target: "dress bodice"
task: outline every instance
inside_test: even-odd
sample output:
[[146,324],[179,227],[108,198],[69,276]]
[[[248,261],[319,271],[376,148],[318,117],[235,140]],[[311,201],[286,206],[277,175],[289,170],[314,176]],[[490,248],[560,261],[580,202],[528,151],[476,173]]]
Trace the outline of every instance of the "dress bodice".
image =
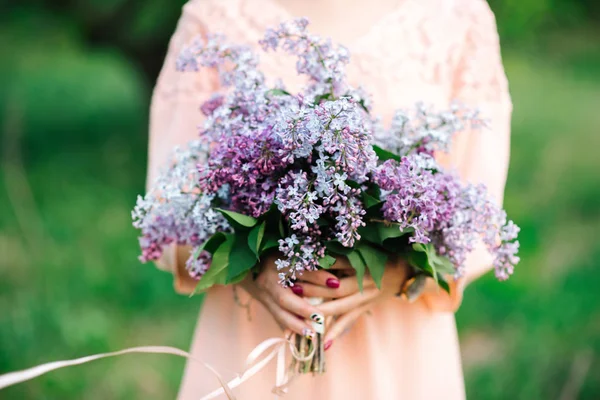
[[[383,17],[364,34],[348,43],[340,43],[350,50],[351,58],[347,70],[350,82],[355,86],[363,86],[373,97],[374,113],[387,119],[395,109],[412,105],[416,100],[443,107],[456,98],[467,103],[477,101],[476,106],[484,106],[482,100],[492,103],[509,103],[506,80],[499,57],[497,33],[489,25],[494,19],[484,0],[404,0],[394,10]],[[231,41],[256,45],[266,29],[295,17],[273,0],[193,0],[185,6],[190,22],[190,28],[198,33],[225,33]],[[268,78],[279,78],[292,89],[300,89],[306,77],[296,75],[294,58],[281,52],[260,53],[260,68]],[[193,78],[169,79],[174,70],[161,76],[157,89],[163,93],[190,92],[195,95],[206,92],[205,82]],[[174,47],[181,49],[191,40],[191,35],[180,35]]]

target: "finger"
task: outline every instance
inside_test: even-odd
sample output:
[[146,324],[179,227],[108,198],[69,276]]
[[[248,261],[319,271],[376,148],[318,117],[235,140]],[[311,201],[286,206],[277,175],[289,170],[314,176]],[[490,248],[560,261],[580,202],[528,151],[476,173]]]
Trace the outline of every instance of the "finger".
[[332,269],[337,270],[344,269],[353,269],[347,257],[343,256],[338,256],[336,259],[335,263],[329,268]]
[[[343,297],[348,296],[352,294],[359,293],[359,282],[356,276],[351,276],[344,278],[340,279],[340,285],[338,289],[337,289],[340,294],[341,295],[337,297]],[[362,280],[362,285],[363,291],[366,289],[370,289],[376,287],[374,280],[369,276],[364,276]]]
[[298,318],[294,315],[280,308],[278,309],[280,310],[273,312],[280,325],[284,327],[284,330],[288,329],[298,334],[312,338],[314,337],[315,333],[314,328],[305,321]]
[[325,270],[318,270],[316,271],[305,272],[301,277],[301,281],[312,283],[316,285],[324,286],[335,289],[339,287],[340,283],[339,278],[329,272]]
[[274,302],[274,301],[271,297],[263,302],[282,330],[290,330],[301,335],[312,336],[314,335],[314,331],[310,323],[303,319],[299,319],[298,317],[287,311]]
[[[344,297],[359,292],[358,281],[355,277],[349,277],[345,278],[341,278],[339,287],[336,289],[329,288],[304,282],[296,283],[292,291],[297,294],[307,297],[320,297],[330,299]],[[370,278],[365,277],[363,284],[363,289],[368,289],[376,286],[374,281]]]
[[339,318],[332,324],[329,327],[326,334],[324,344],[325,342],[327,347],[330,347],[332,342],[346,331],[350,329],[362,315],[368,311],[374,304],[369,303],[355,309],[343,315]]
[[277,305],[289,313],[294,314],[310,321],[313,330],[318,333],[323,333],[324,329],[324,315],[319,309],[312,305],[305,299],[294,294],[288,289],[287,289],[280,286],[273,291],[274,300]]
[[355,294],[330,301],[324,303],[318,306],[320,310],[325,316],[332,315],[341,315],[351,311],[367,303],[372,301],[382,294],[377,288],[371,288]]

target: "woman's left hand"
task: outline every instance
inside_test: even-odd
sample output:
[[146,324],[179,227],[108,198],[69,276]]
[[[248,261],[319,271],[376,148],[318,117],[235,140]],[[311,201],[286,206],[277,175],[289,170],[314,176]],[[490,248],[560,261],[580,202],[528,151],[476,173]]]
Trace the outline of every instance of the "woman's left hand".
[[330,347],[333,340],[352,326],[361,315],[368,311],[375,305],[389,298],[398,295],[409,276],[410,268],[406,261],[402,259],[388,260],[381,285],[381,290],[374,287],[364,288],[363,292],[358,292],[351,295],[334,300],[326,302],[318,306],[325,316],[337,316],[333,323],[327,328],[325,338],[325,345],[326,349]]

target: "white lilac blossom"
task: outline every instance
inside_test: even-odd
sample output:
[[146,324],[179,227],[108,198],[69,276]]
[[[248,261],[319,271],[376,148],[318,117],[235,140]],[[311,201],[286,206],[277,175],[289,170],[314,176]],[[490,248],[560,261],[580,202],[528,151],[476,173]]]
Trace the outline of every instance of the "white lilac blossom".
[[485,125],[485,121],[480,118],[478,112],[469,109],[456,102],[446,111],[436,111],[422,103],[417,103],[414,108],[409,110],[401,109],[395,112],[392,119],[391,126],[388,130],[381,128],[377,129],[375,135],[378,144],[396,154],[403,155],[414,153],[425,153],[433,155],[435,151],[448,152],[454,135],[468,128],[476,129]]
[[[200,248],[212,234],[234,231],[216,207],[260,219],[274,210],[282,224],[278,231],[278,248],[281,258],[275,262],[282,285],[291,285],[303,272],[317,269],[321,259],[327,255],[327,243],[333,242],[351,249],[361,240],[361,228],[382,218],[405,232],[406,246],[415,243],[433,245],[438,254],[447,257],[455,267],[457,277],[462,274],[467,255],[481,239],[495,256],[494,265],[498,279],[507,279],[518,260],[517,228],[490,199],[484,187],[463,184],[456,176],[443,170],[433,157],[436,151],[449,151],[453,136],[466,128],[475,128],[483,124],[477,113],[455,104],[448,111],[436,112],[420,103],[411,111],[397,111],[388,130],[370,114],[372,101],[367,91],[348,84],[344,69],[350,60],[348,50],[307,32],[307,19],[297,19],[268,30],[260,43],[265,51],[283,50],[297,58],[296,71],[308,78],[307,86],[299,93],[289,93],[281,82],[270,87],[259,69],[258,56],[247,46],[228,43],[222,34],[200,38],[182,52],[177,64],[179,71],[196,71],[203,68],[216,68],[224,90],[211,96],[199,108],[206,118],[197,141],[176,152],[175,159],[144,198],[139,198],[133,213],[134,226],[141,230],[142,261],[158,259],[166,245],[173,243],[190,245],[194,248],[186,265],[191,276],[199,280],[210,267],[211,253]],[[380,202],[375,218],[368,212],[362,196],[374,188]],[[383,163],[376,155],[375,144],[395,155]]]
[[285,51],[298,57],[296,68],[298,73],[307,75],[315,83],[328,84],[334,91],[346,88],[345,66],[349,63],[349,51],[341,45],[334,46],[329,39],[325,39],[311,34],[307,31],[308,21],[305,17],[295,20],[282,23],[277,29],[268,29],[260,43],[265,51],[272,49],[277,50],[280,46]]
[[[211,194],[201,194],[198,189],[196,183],[198,176],[195,166],[205,158],[206,147],[198,142],[192,142],[186,150],[176,149],[174,157],[169,166],[159,177],[150,190],[144,197],[138,196],[136,205],[132,213],[133,225],[141,231],[140,244],[142,250],[141,261],[159,260],[166,245],[174,243],[193,246],[199,246],[210,236],[218,231],[230,231],[229,225],[222,215],[213,209],[212,202],[218,196]],[[197,277],[201,276],[202,269],[195,268]]]

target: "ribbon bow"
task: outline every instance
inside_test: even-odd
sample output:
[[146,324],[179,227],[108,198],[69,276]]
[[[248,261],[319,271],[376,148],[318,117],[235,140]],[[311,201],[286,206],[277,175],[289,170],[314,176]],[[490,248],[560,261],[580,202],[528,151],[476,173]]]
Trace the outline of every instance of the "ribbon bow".
[[213,399],[220,395],[225,394],[229,400],[237,399],[231,390],[240,385],[264,368],[271,360],[277,356],[276,381],[273,390],[276,399],[287,393],[287,388],[294,375],[288,377],[286,370],[285,356],[287,343],[293,357],[299,361],[308,361],[314,356],[315,348],[306,356],[301,356],[289,338],[269,338],[257,345],[247,356],[245,370],[235,378],[227,382],[222,377],[212,366],[197,359],[187,352],[174,347],[164,346],[146,346],[129,348],[114,352],[102,353],[69,360],[54,361],[19,371],[12,372],[0,375],[0,389],[24,382],[58,369],[79,365],[100,359],[134,353],[170,354],[186,358],[199,363],[212,372],[222,386],[204,396],[199,400],[208,400]]

